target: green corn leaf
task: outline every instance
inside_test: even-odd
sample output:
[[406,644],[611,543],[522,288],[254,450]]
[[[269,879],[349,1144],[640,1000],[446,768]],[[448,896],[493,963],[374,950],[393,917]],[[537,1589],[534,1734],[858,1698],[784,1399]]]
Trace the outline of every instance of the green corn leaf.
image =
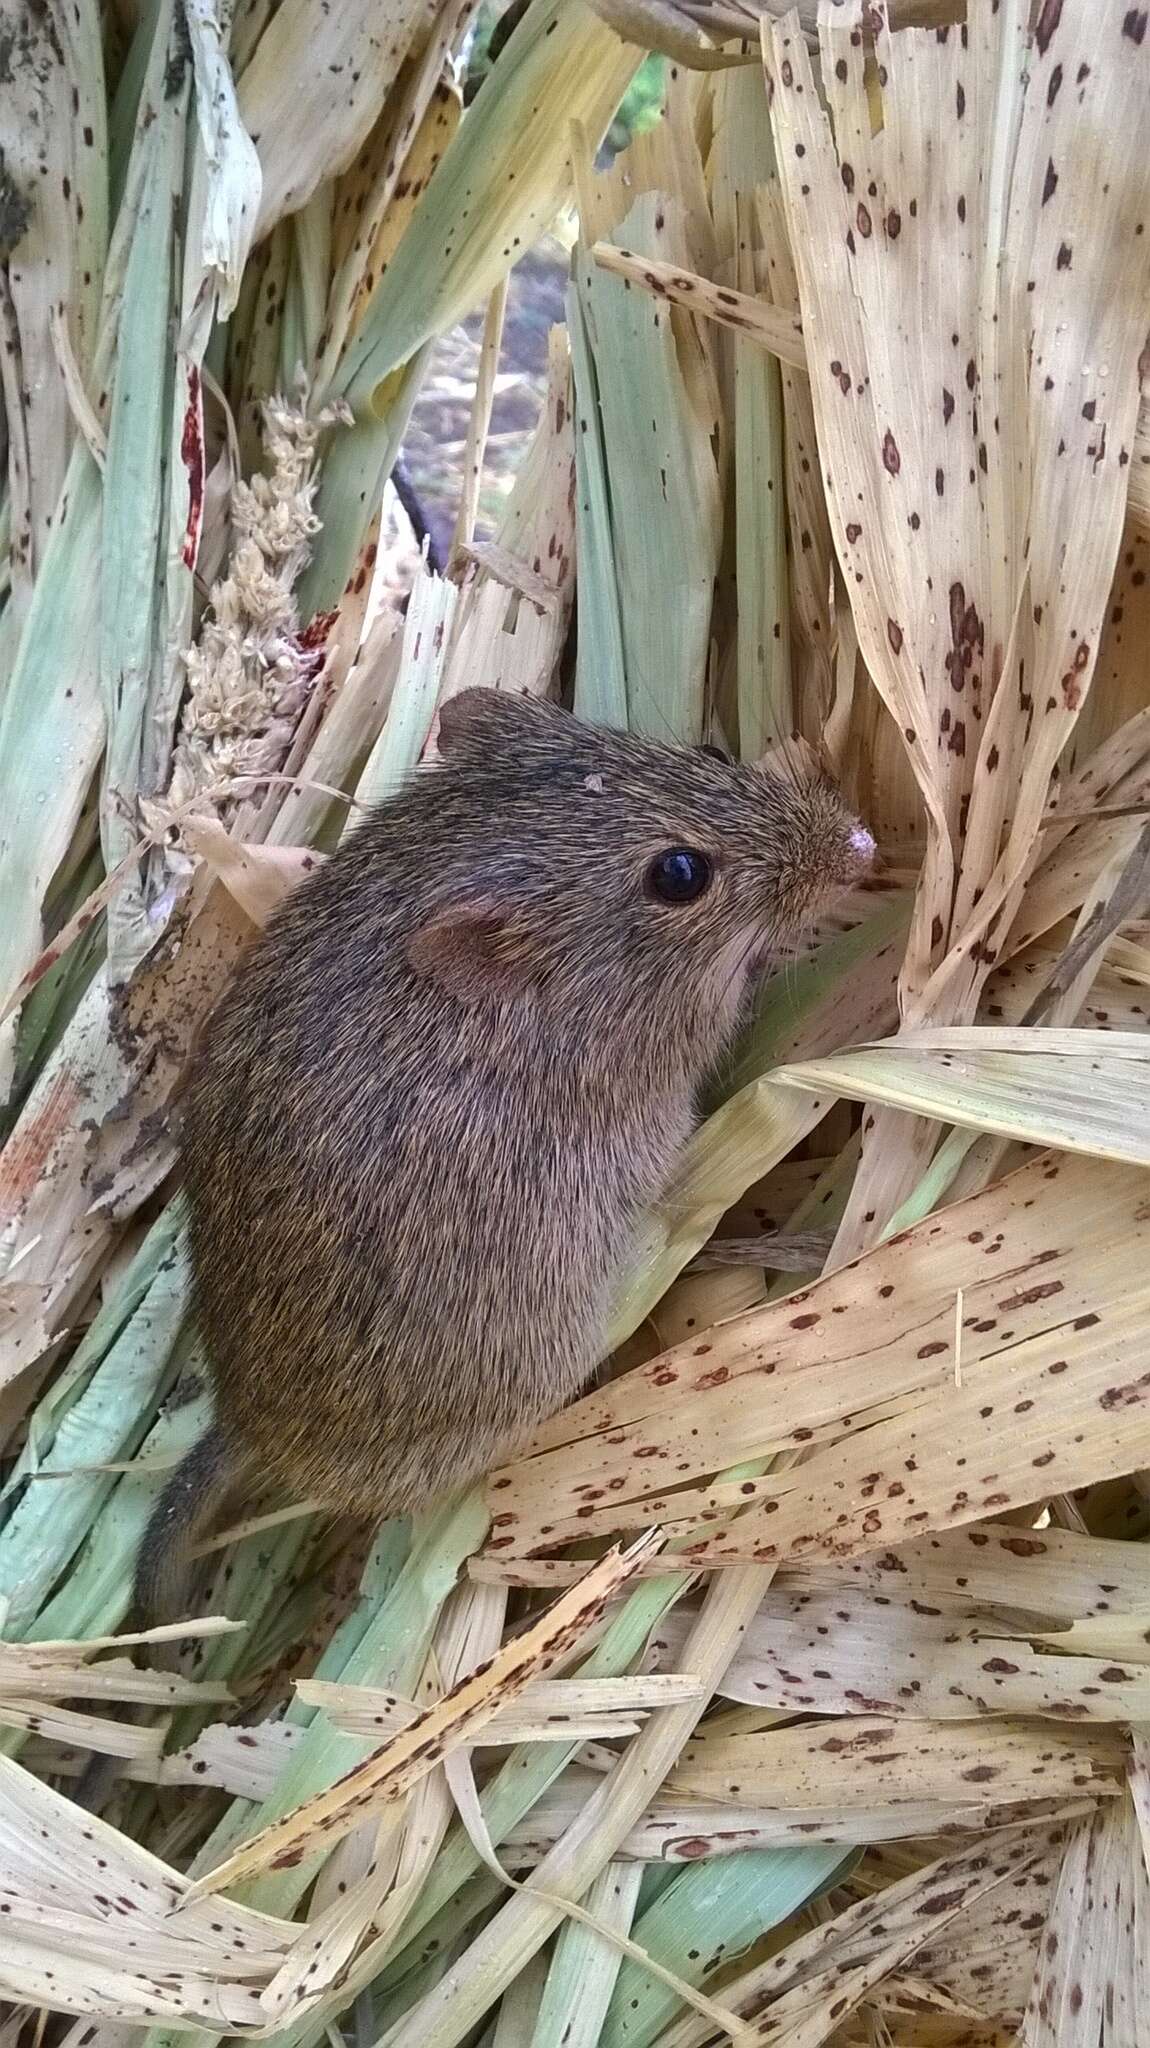
[[740,751],[744,758],[757,759],[771,743],[783,741],[795,728],[791,680],[782,397],[778,363],[744,336],[735,336],[735,457],[737,592],[738,599],[737,664]]
[[[117,1479],[103,1507],[92,1521],[88,1536],[67,1574],[24,1633],[27,1641],[85,1638],[113,1633],[123,1625],[129,1606],[138,1545],[158,1494],[174,1466],[209,1424],[211,1404],[206,1392],[161,1415],[141,1443],[135,1467]],[[72,1482],[46,1480],[43,1487],[66,1486]]]
[[[110,871],[124,859],[138,835],[135,802],[140,780],[141,741],[147,728],[151,680],[158,656],[161,595],[157,539],[166,529],[165,449],[172,400],[167,340],[172,316],[172,223],[182,199],[186,96],[180,93],[154,102],[154,118],[141,136],[137,207],[126,265],[115,376],[112,384],[103,498],[100,672],[107,730],[101,826],[106,868]],[[123,980],[151,940],[137,881],[116,892],[108,911],[108,963],[114,981]]]
[[301,612],[305,616],[337,607],[354,570],[363,540],[381,500],[386,481],[400,452],[410,413],[425,373],[431,346],[429,342],[378,390],[376,404],[346,425],[337,426],[331,431],[316,504],[321,527],[311,562],[299,585]]
[[64,1371],[48,1387],[30,1418],[26,1443],[4,1488],[5,1500],[54,1453],[58,1432],[74,1407],[88,1389],[93,1376],[143,1306],[154,1284],[184,1256],[179,1241],[184,1222],[183,1204],[177,1199],[163,1211],[114,1287],[110,1288],[100,1309]]
[[[0,709],[0,897],[6,912],[0,923],[0,1007],[39,952],[44,898],[69,846],[106,737],[106,705],[100,691],[101,647],[103,489],[93,457],[81,440],[74,448]],[[156,105],[162,105],[172,26],[171,0],[160,0],[147,23],[147,54],[126,181],[104,271],[100,326],[90,377],[96,394],[107,394],[116,371],[116,351],[128,271],[133,261],[133,235],[151,170],[159,166],[150,132],[158,121],[161,136],[169,136],[172,116],[156,116]],[[13,1072],[14,1025],[0,1026],[0,1103],[8,1098]],[[123,631],[133,632],[138,622],[124,620]],[[131,517],[127,508],[117,507],[114,517]],[[134,802],[134,779],[125,793]]]
[[[624,1958],[621,1951],[581,1921],[569,1920],[559,1933],[540,2006],[534,2036],[534,2048],[597,2048]],[[643,1864],[618,1862],[608,1865],[585,1898],[587,1913],[626,1936],[632,1935],[632,1922],[644,1873]]]
[[[174,1245],[160,1264],[146,1296],[111,1345],[87,1385],[57,1424],[50,1450],[39,1460],[39,1475],[118,1460],[139,1443],[167,1369],[185,1312],[186,1272],[182,1250]],[[114,1479],[109,1473],[75,1471],[66,1484],[39,1477],[30,1480],[0,1533],[0,1597],[7,1602],[7,1630],[17,1636],[33,1622],[45,1594],[66,1569],[85,1536],[96,1511],[112,1490]]]
[[780,1067],[772,1078],[780,1086],[883,1103],[939,1121],[990,1132],[1024,1143],[1057,1147],[1139,1165],[1150,1165],[1150,1052],[1142,1035],[1091,1031],[1021,1033],[979,1027],[917,1034],[808,1063]]
[[[613,651],[609,608],[615,580],[630,729],[658,739],[696,745],[703,737],[706,661],[720,532],[718,479],[709,426],[694,410],[680,363],[670,313],[659,301],[600,269],[587,254],[576,261],[573,289],[580,302],[579,328],[590,358],[591,382],[581,383],[579,354],[575,357],[577,411],[581,418],[598,410],[613,562],[608,566],[595,445],[585,452],[583,471],[599,541],[591,562],[606,570],[593,603],[607,618],[595,635],[588,660]],[[644,193],[618,232],[617,240],[640,253],[661,251],[656,220],[663,201]],[[617,698],[617,685],[588,682],[584,671],[581,703],[592,702],[601,687]]]
[[[784,1921],[833,1880],[844,1864],[841,1848],[826,1845],[790,1850],[742,1852],[685,1867],[633,1927],[633,1938],[652,1958],[704,1990],[716,1971],[766,1931]],[[636,1960],[624,1958],[601,2035],[602,2048],[647,2048],[682,2010],[672,1990],[648,1974]]]
[[[100,479],[87,449],[79,446],[72,456],[59,515],[51,534],[0,706],[0,902],[0,1008],[41,950],[41,903],[67,850],[103,743],[104,721],[98,682]],[[8,1098],[14,1071],[16,1026],[0,1023],[0,1104]],[[67,590],[69,602],[62,606],[57,593]]]
[[[579,568],[577,588],[578,639],[574,702],[578,716],[613,729],[628,729],[627,676],[618,581],[615,562],[605,447],[595,363],[583,308],[583,294],[572,284],[568,289],[566,307],[570,335],[576,411],[577,549]],[[587,265],[583,258],[584,288]]]
[[642,56],[608,29],[582,0],[536,0],[502,52],[436,170],[415,217],[385,273],[336,381],[355,411],[370,405],[381,382],[436,334],[479,305],[520,253],[548,228],[571,190],[571,131],[578,126],[595,144],[605,129]]

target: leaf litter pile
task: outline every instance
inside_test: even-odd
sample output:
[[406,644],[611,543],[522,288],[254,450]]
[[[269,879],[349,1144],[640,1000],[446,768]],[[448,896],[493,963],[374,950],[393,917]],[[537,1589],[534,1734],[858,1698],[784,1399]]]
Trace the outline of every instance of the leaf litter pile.
[[[1137,2047],[1150,2011],[1150,682],[1150,420],[1139,408],[1150,308],[1150,22],[1122,0],[971,0],[969,5],[531,0],[464,112],[468,0],[79,4],[5,16],[0,221],[6,486],[0,514],[0,1430],[0,1986],[3,2038],[122,2048],[139,2032],[400,2048],[686,2048],[724,2041],[847,2048]],[[883,868],[775,972],[622,1285],[603,1374],[472,1496],[373,1532],[283,1498],[244,1499],[205,1546],[195,1624],[126,1635],[133,1554],[156,1492],[210,1410],[189,1297],[175,1130],[182,1078],[202,1024],[255,929],[362,812],[433,752],[437,705],[472,682],[572,699],[586,717],[741,754],[821,755],[878,836]],[[385,557],[385,484],[437,339],[487,306],[452,557],[397,605]],[[476,530],[509,265],[559,221],[571,226],[571,276],[538,426],[492,534]],[[594,152],[647,48],[666,56],[665,114],[604,172]],[[120,1762],[107,1820],[81,1813],[67,1791],[90,1750]],[[158,1634],[182,1644],[177,1673],[150,1662]]]

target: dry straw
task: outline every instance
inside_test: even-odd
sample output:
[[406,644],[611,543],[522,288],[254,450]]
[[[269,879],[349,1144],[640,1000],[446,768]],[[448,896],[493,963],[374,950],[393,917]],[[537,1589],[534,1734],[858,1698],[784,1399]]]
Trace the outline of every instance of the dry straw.
[[[1150,316],[1150,21],[1126,0],[803,0],[532,0],[466,112],[455,63],[474,24],[471,0],[10,5],[0,31],[0,364],[7,470],[0,523],[0,1697],[0,1990],[5,2041],[44,2028],[74,2048],[244,2036],[311,2048],[351,2027],[361,2048],[696,2048],[725,2038],[791,2048],[1055,2048],[1138,2048],[1150,2009],[1149,1047],[1146,811],[1150,801],[1150,430],[1140,394]],[[133,1553],[156,1490],[209,1411],[188,1296],[173,1120],[195,1036],[244,947],[286,891],[429,751],[439,703],[470,682],[554,694],[577,621],[574,702],[586,715],[757,756],[771,744],[820,752],[877,831],[886,868],[775,975],[619,1290],[617,1368],[469,1498],[371,1534],[271,1498],[211,1548],[179,1675],[156,1675],[125,1623]],[[449,576],[422,567],[400,618],[379,559],[383,488],[436,337],[486,305],[485,335]],[[492,534],[475,528],[509,267],[573,204],[580,226],[538,426]],[[593,154],[646,47],[668,56],[665,115],[605,172]],[[91,1821],[66,1794],[90,1748],[121,1762],[109,1821]]]

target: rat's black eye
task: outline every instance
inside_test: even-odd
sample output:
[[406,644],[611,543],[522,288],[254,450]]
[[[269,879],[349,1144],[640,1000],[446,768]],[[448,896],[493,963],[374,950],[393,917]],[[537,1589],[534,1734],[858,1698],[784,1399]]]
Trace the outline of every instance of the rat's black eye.
[[674,847],[666,849],[656,856],[647,870],[646,887],[649,894],[664,902],[677,905],[692,902],[703,894],[711,881],[712,867],[706,855],[694,849]]

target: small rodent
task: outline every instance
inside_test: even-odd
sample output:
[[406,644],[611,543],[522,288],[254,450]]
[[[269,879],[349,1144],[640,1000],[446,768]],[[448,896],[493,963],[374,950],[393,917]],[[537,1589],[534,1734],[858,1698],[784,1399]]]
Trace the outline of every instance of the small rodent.
[[695,1097],[734,1034],[752,984],[772,952],[870,866],[875,845],[828,784],[799,788],[760,767],[589,727],[553,705],[472,688],[441,707],[438,764],[372,813],[286,902],[251,948],[210,1022],[187,1092],[182,1133],[195,1305],[214,1380],[217,1422],[172,1476],[144,1536],[137,1573],[136,1610],[149,1623],[181,1613],[186,1546],[228,1482],[245,1474],[344,1510],[379,1517],[414,1510],[475,1480],[585,1384],[602,1356],[612,1297],[642,1215],[667,1187],[693,1126]]

